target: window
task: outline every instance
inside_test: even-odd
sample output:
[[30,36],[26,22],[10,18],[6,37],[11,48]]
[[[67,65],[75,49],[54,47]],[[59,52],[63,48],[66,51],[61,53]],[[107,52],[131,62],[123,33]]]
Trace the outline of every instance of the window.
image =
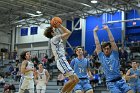
[[32,35],[37,34],[38,28],[39,27],[31,27],[31,31],[30,34]]

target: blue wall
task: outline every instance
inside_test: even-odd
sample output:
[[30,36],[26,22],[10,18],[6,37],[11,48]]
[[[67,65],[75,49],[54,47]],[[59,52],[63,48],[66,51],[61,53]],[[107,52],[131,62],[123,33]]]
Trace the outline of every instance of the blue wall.
[[[133,21],[129,22],[126,23],[126,36],[128,39],[128,41],[139,41],[140,39],[140,22],[138,19],[137,21]],[[128,11],[126,14],[126,19],[129,19],[140,18],[140,17],[139,13],[135,10],[130,10],[132,11]],[[136,22],[136,25],[133,25],[133,22]]]
[[[71,45],[72,47],[81,46],[82,33],[81,30],[74,30],[71,35],[68,39],[68,41]],[[67,28],[72,31],[72,21],[67,21]],[[74,52],[69,48],[66,49],[66,50],[69,55],[72,55]],[[74,21],[74,26],[76,23],[79,19],[80,18],[76,18]],[[78,29],[80,26],[80,22],[77,26]],[[69,47],[67,43],[66,46],[67,47]]]
[[[86,46],[85,48],[89,54],[92,54],[95,48],[95,43],[93,37],[93,30],[96,25],[100,26],[99,27],[99,31],[97,33],[99,37],[100,42],[101,41],[105,40],[103,41],[108,41],[109,39],[106,31],[101,29],[103,28],[102,27],[104,23],[105,20],[106,22],[109,21],[121,20],[121,12],[118,12],[113,15],[107,14],[107,18],[108,19],[104,20],[104,16],[103,15],[98,17],[94,16],[90,16],[86,18],[86,39],[85,46]],[[113,35],[115,39],[115,41],[121,40],[121,23],[113,23],[115,24],[110,24],[108,25],[110,29],[111,30]]]
[[[85,48],[89,54],[92,54],[95,48],[95,45],[93,37],[93,30],[96,25],[100,26],[99,27],[99,30],[97,34],[98,34],[100,42],[101,41],[108,41],[108,36],[106,31],[102,30],[102,28],[103,24],[109,21],[114,21],[121,20],[122,16],[121,12],[117,12],[114,14],[104,14],[100,16],[88,16],[86,19],[86,31],[85,40],[86,38],[85,43]],[[132,20],[131,22],[127,22],[126,25],[126,37],[128,37],[128,40],[131,41],[137,41],[139,40],[140,42],[140,21],[133,21],[137,23],[136,24],[134,27]],[[116,42],[119,41],[121,41],[122,34],[121,27],[121,22],[116,23],[108,24],[108,25],[111,30]],[[82,34],[81,30],[77,31],[73,31],[73,32],[69,39],[68,40],[73,47],[80,45],[81,45],[81,42]],[[140,16],[136,10],[131,10],[126,13],[126,21],[127,19],[140,18]],[[72,21],[67,21],[67,28],[71,30],[72,27],[71,22]],[[69,54],[73,54],[74,53],[70,50],[72,49],[67,49],[67,51]],[[75,19],[75,24],[77,21],[77,19]],[[79,28],[79,25],[78,26]]]

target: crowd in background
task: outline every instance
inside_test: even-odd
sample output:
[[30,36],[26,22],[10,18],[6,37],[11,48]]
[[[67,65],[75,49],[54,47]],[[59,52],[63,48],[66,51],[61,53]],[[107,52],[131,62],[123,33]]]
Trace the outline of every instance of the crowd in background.
[[[88,59],[90,63],[91,71],[92,74],[94,79],[92,80],[90,80],[93,87],[94,87],[99,84],[104,83],[105,85],[105,77],[103,73],[102,68],[97,55],[95,51],[94,51],[92,55],[89,55],[86,50],[84,53],[84,56]],[[138,56],[133,57],[133,53],[130,51],[129,47],[123,48],[125,47],[120,47],[119,50],[119,56],[120,60],[121,68],[122,73],[125,74],[128,69],[131,68],[131,60],[132,60],[136,57]],[[4,86],[5,85],[6,87],[5,82],[4,78],[6,78],[10,76],[16,81],[19,81],[21,76],[20,69],[20,64],[21,64],[20,60],[15,60],[15,64],[13,66],[12,63],[9,67],[8,71],[4,73],[6,74],[4,75],[0,75],[0,86]],[[32,59],[33,64],[34,62],[34,66],[37,70],[38,68],[38,63],[42,62],[44,66],[44,68],[48,70],[49,71],[53,69],[57,69],[56,63],[54,59],[54,56],[53,56],[49,58],[48,55],[45,55],[41,60],[36,56],[35,55]],[[57,85],[62,85],[67,81],[63,75],[63,74],[60,73],[58,76]],[[68,62],[71,62],[72,59],[76,57],[77,56],[73,54],[72,56],[67,53],[66,54],[66,55]],[[137,62],[138,68],[140,68],[140,64],[138,63]]]

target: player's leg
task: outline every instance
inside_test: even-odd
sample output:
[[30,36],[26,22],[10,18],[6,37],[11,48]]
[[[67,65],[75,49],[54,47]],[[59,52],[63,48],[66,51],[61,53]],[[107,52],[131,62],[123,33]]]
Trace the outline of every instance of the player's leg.
[[46,85],[43,85],[41,89],[42,89],[41,92],[41,93],[45,93],[46,89]]
[[38,83],[36,86],[36,89],[37,93],[40,93],[41,89],[41,87]]
[[85,93],[81,90],[83,90],[81,83],[81,82],[80,80],[78,84],[76,84],[76,86],[74,88],[74,93]]
[[[140,84],[137,84],[136,89],[137,89],[137,93],[140,93]],[[140,82],[139,81],[139,83],[140,83]]]
[[107,82],[107,86],[110,92],[111,93],[122,93],[116,84],[117,83],[111,82]]
[[62,89],[62,93],[64,93],[72,91],[72,90],[74,87],[79,81],[78,77],[76,76],[78,75],[75,75],[73,70],[70,66],[66,59],[64,58],[65,59],[60,58],[57,62],[57,66],[60,71],[66,76],[64,77],[68,77],[69,79],[70,80],[66,83],[65,84]]
[[84,82],[83,88],[85,92],[86,93],[93,93],[93,89],[91,85],[89,80],[87,79],[82,81]]
[[[122,79],[118,81],[117,82],[115,86],[118,86],[121,90],[122,93],[134,93],[131,88],[129,85],[128,87],[128,85],[124,79]],[[114,90],[114,92],[115,92],[115,91]],[[117,92],[116,91],[116,93],[117,93]]]
[[25,78],[24,78],[21,85],[20,84],[19,93],[24,93],[25,89],[27,89],[27,87],[29,84],[29,80]]
[[66,83],[64,85],[62,89],[62,92],[66,93],[64,92],[66,92],[70,93],[78,82],[79,80],[77,76],[76,75],[72,75],[69,77],[69,81]]
[[34,83],[33,79],[29,79],[29,86],[28,84],[29,88],[29,93],[34,93]]

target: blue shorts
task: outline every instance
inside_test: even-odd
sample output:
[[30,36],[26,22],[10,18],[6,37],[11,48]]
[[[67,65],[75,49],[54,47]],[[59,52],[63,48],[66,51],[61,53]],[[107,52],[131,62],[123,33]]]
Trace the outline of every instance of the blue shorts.
[[140,93],[140,84],[134,83],[132,83],[128,85],[132,88],[132,89],[134,93],[138,92],[139,93]]
[[125,81],[126,80],[122,79],[120,80],[119,80],[115,82],[107,82],[107,86],[110,92],[113,93],[127,93],[130,89],[131,91],[131,87],[129,86],[128,85]]
[[75,86],[74,91],[79,90],[81,90],[85,92],[93,88],[92,87],[90,84],[90,81],[87,79],[80,79],[79,83]]

